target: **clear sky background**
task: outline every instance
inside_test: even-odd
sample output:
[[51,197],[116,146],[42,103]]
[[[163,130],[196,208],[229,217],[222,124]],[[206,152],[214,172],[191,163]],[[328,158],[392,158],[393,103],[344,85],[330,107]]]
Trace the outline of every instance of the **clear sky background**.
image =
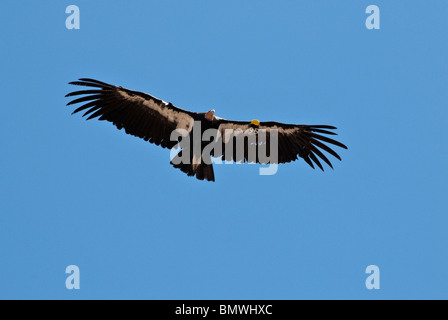
[[[248,1],[26,1],[2,0],[0,6],[2,122],[0,126],[0,298],[79,299],[336,299],[448,298],[447,128],[448,110],[448,46],[446,38],[448,1],[420,1]],[[290,123],[337,125],[340,140],[350,148],[340,152],[343,162],[334,161],[335,170],[316,171],[300,160],[280,167],[275,176],[259,176],[257,165],[215,165],[216,183],[206,183],[187,176],[169,165],[169,152],[117,130],[108,122],[88,121],[73,115],[64,95],[75,88],[66,83],[81,77],[89,77],[151,94],[181,107],[201,112],[214,108],[220,117],[238,120],[272,120]],[[81,270],[81,290],[70,291],[65,288],[65,267],[76,264]],[[74,3],[81,9],[81,30],[67,30],[65,8]],[[381,30],[367,30],[365,8],[372,3],[381,9]],[[366,290],[366,266],[377,265],[381,271],[381,290]]]

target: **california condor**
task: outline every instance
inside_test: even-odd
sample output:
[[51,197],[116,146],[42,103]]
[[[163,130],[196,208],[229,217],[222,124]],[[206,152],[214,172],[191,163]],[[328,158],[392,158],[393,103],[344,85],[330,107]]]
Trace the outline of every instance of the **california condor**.
[[[193,144],[195,140],[194,131],[199,126],[200,136],[209,129],[214,129],[217,133],[208,143],[214,141],[215,147],[222,144],[222,148],[214,148],[209,156],[227,161],[259,163],[264,164],[269,163],[273,164],[286,163],[302,158],[314,169],[315,164],[323,171],[322,160],[332,168],[332,164],[324,154],[323,150],[340,160],[340,156],[331,148],[327,144],[347,149],[345,145],[324,135],[337,135],[331,131],[337,128],[326,125],[298,125],[273,122],[261,122],[257,120],[247,121],[233,121],[216,117],[214,109],[202,114],[181,109],[148,94],[127,89],[91,79],[83,78],[68,84],[89,87],[89,89],[69,93],[65,97],[82,96],[71,101],[66,105],[84,103],[72,113],[86,111],[83,116],[90,115],[86,120],[97,118],[111,122],[119,129],[125,128],[125,132],[166,148],[171,149],[179,144],[182,150],[172,159],[171,164],[189,175],[201,180],[215,181],[212,163],[203,156],[202,152],[207,145],[206,141],[200,141],[200,147],[199,154],[194,152],[185,156],[185,149],[194,149]],[[240,153],[237,148],[229,149],[229,142],[237,140],[239,134],[243,136],[244,146]],[[188,143],[181,144],[182,139],[172,139],[172,133],[176,131],[183,132]],[[270,155],[270,158],[259,156],[258,151],[262,144],[267,149],[266,156]],[[271,138],[276,136],[276,149],[272,148]],[[228,131],[235,133],[229,138],[225,138]],[[251,150],[256,150],[255,156],[251,156]],[[252,140],[246,135],[251,135],[257,139]],[[189,161],[179,161],[185,158]]]

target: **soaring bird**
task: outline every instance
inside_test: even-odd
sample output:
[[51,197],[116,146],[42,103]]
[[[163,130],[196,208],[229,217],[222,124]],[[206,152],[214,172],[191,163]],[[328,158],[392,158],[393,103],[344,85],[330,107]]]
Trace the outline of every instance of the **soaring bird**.
[[[323,150],[341,161],[340,156],[331,148],[327,144],[347,149],[345,145],[325,135],[337,135],[332,131],[337,127],[326,125],[299,125],[274,122],[261,122],[257,120],[247,121],[234,121],[216,117],[214,109],[204,113],[198,113],[184,110],[148,94],[131,90],[96,80],[86,78],[82,78],[68,84],[89,87],[89,89],[71,92],[66,97],[82,96],[68,102],[68,106],[85,102],[72,113],[74,114],[85,110],[84,116],[90,115],[87,120],[99,117],[99,120],[106,120],[112,123],[119,129],[124,129],[127,133],[168,149],[180,146],[182,150],[171,160],[171,164],[185,173],[189,176],[194,176],[200,180],[215,181],[213,166],[211,162],[206,160],[202,153],[209,142],[205,141],[199,141],[200,151],[182,155],[186,150],[190,151],[194,149],[194,141],[209,129],[215,130],[217,134],[210,141],[214,141],[215,148],[210,153],[210,157],[219,158],[225,161],[280,164],[290,162],[302,157],[312,169],[316,165],[323,171],[322,159],[328,166],[333,167]],[[229,143],[237,141],[239,135],[243,137],[244,146],[239,153],[238,148],[229,147]],[[263,144],[267,148],[266,156],[275,154],[278,156],[269,158],[259,156],[258,152]],[[176,130],[180,133],[177,139],[172,139],[172,134]],[[229,138],[224,138],[229,130],[234,134]],[[256,149],[255,157],[250,153]],[[199,131],[199,135],[195,137],[195,131]],[[257,140],[250,140],[251,135]],[[275,135],[278,140],[271,140]],[[187,142],[182,144],[183,137]],[[276,149],[272,151],[274,144]]]

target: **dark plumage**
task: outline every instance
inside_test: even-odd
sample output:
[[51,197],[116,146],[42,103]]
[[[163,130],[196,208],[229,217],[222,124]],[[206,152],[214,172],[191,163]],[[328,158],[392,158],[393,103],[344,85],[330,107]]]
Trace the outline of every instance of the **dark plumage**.
[[[313,169],[315,164],[324,171],[321,160],[332,167],[331,161],[323,154],[323,150],[340,160],[340,156],[326,144],[348,149],[345,145],[324,135],[335,135],[333,126],[321,125],[296,125],[273,122],[243,121],[233,121],[220,118],[214,116],[214,110],[204,113],[191,112],[181,109],[145,93],[130,90],[95,80],[83,78],[69,84],[88,87],[89,89],[69,93],[65,97],[83,96],[71,101],[67,105],[82,103],[73,113],[84,111],[84,116],[88,116],[87,120],[99,117],[99,120],[106,120],[113,123],[118,129],[125,129],[126,133],[133,135],[160,146],[171,149],[177,145],[179,141],[170,141],[171,132],[177,129],[183,129],[192,137],[193,127],[200,121],[202,133],[207,129],[216,129],[224,138],[226,129],[237,130],[233,140],[238,139],[238,133],[250,132],[258,139],[258,132],[266,132],[266,145],[269,155],[270,145],[270,136],[273,129],[278,129],[278,160],[274,163],[287,163],[302,157]],[[235,151],[226,153],[228,146],[226,139],[215,140],[215,143],[222,143],[222,152],[213,151],[211,155],[229,161],[267,163],[258,157],[250,157],[248,138],[246,137],[243,154]],[[187,174],[202,180],[214,181],[213,165],[203,161],[199,163],[178,163],[173,159],[173,166],[180,169]],[[205,147],[206,143],[202,141],[201,150]],[[259,145],[252,144],[258,152]],[[183,156],[181,150],[177,157]],[[180,144],[183,150],[185,145]],[[190,159],[195,155],[191,154]]]

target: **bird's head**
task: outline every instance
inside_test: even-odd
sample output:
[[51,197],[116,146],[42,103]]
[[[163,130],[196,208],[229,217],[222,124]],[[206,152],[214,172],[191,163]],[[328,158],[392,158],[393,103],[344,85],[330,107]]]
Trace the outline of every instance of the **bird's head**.
[[213,109],[209,111],[205,114],[205,118],[209,121],[213,121],[215,119],[215,115],[214,117],[215,110]]

